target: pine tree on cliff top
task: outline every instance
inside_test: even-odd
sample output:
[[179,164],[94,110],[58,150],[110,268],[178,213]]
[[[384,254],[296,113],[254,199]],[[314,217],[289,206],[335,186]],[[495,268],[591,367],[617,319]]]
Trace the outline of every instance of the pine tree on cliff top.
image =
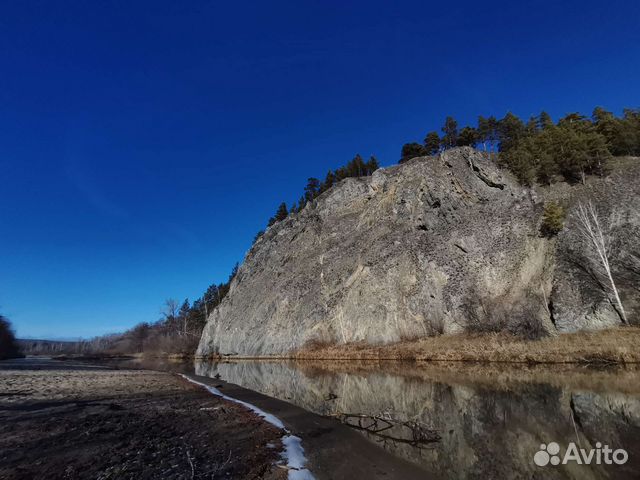
[[427,155],[434,155],[440,150],[441,144],[441,140],[438,132],[434,131],[429,131],[425,137],[424,142],[424,146]]

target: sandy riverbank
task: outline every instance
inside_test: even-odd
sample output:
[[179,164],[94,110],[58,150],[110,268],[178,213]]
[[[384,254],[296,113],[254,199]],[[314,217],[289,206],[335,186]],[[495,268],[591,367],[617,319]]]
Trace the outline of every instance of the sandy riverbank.
[[0,478],[8,480],[27,479],[127,479],[252,478],[283,479],[288,475],[275,464],[280,460],[282,431],[265,422],[255,414],[241,406],[221,399],[175,375],[153,371],[119,370],[70,362],[25,359],[0,362]]

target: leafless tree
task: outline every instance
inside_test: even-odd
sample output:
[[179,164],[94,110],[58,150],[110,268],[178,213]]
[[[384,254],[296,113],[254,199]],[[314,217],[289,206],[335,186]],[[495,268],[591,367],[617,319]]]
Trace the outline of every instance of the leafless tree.
[[178,311],[179,307],[177,301],[171,298],[165,300],[165,307],[162,313],[165,319],[172,320],[176,318]]
[[628,324],[625,312],[616,286],[613,278],[609,261],[611,241],[610,232],[610,228],[604,227],[598,217],[598,212],[590,200],[586,205],[579,202],[576,215],[579,231],[585,242],[587,247],[587,257],[597,265],[601,271],[607,278],[618,310],[624,324]]
[[163,309],[161,310],[162,320],[167,330],[174,330],[177,319],[179,306],[177,301],[171,298],[165,300]]
[[[180,306],[176,300],[170,298],[165,301],[164,308],[162,311],[163,319],[167,335],[188,338],[200,338],[201,332],[194,332],[190,327],[191,322],[189,305],[187,300]],[[187,340],[187,342],[191,342],[191,340]]]

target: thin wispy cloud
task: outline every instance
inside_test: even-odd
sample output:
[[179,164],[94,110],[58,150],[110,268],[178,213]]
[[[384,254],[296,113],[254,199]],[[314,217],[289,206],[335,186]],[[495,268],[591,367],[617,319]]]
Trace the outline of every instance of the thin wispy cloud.
[[98,185],[94,178],[87,172],[83,171],[79,165],[68,164],[66,168],[66,174],[69,181],[82,195],[86,201],[98,211],[106,216],[122,220],[130,219],[127,211],[110,198]]

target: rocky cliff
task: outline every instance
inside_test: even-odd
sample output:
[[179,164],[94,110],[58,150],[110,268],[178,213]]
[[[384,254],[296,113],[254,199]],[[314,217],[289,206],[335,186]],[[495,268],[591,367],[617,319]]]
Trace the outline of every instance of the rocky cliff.
[[557,239],[541,238],[539,228],[544,200],[560,199],[571,211],[575,202],[593,198],[605,222],[611,223],[614,236],[614,274],[618,277],[628,317],[634,322],[639,308],[640,238],[640,161],[628,161],[623,173],[615,173],[604,179],[590,179],[587,185],[558,184],[551,188],[531,189],[520,186],[510,175],[496,166],[486,155],[469,148],[459,148],[434,157],[416,158],[404,164],[378,170],[370,177],[345,179],[295,214],[269,228],[247,254],[222,304],[209,316],[197,353],[202,356],[218,353],[251,356],[281,355],[313,342],[344,343],[362,341],[378,344],[468,329],[477,331],[506,328],[518,333],[535,334],[541,330],[552,333],[617,324],[621,321],[606,292],[606,286],[597,270],[583,255],[584,248],[571,215]]

